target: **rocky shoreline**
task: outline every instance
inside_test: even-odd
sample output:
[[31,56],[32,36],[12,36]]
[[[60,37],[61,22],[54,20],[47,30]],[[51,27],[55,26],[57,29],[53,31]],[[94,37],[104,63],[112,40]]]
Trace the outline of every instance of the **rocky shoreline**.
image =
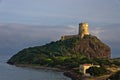
[[[75,71],[65,69],[62,67],[53,67],[43,66],[28,64],[11,64],[9,65],[13,65],[17,67],[22,67],[26,68],[24,67],[28,68],[39,69],[51,70],[54,71],[63,72],[63,75],[68,77],[72,79],[70,80],[107,80],[108,78],[111,74],[109,74],[101,76],[96,77],[88,76],[89,77],[85,76],[84,76],[74,72]],[[8,62],[8,64],[9,64],[9,63]]]
[[83,80],[83,76],[81,75],[79,75],[70,71],[66,71],[68,72],[64,72],[64,75],[71,78],[73,80]]

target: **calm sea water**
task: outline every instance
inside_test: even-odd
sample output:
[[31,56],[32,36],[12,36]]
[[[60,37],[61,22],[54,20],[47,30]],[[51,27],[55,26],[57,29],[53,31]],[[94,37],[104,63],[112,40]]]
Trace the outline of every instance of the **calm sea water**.
[[52,71],[53,70],[38,69],[40,70],[36,69],[26,68],[11,66],[13,65],[9,65],[5,63],[9,58],[8,57],[4,55],[0,55],[0,80],[71,80],[71,79],[65,76],[64,76],[62,72]]

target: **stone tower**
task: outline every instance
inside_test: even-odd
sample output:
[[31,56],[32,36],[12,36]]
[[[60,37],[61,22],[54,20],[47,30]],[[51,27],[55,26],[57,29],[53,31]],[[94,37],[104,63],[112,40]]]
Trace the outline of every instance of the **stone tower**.
[[79,26],[79,31],[78,36],[79,34],[82,39],[84,36],[85,35],[89,35],[89,33],[88,26],[89,28],[88,23],[80,23]]

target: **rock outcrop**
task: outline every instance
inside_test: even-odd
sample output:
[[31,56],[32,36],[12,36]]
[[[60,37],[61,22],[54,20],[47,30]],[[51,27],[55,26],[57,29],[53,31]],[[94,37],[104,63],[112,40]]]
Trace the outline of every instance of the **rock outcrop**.
[[85,55],[89,58],[110,58],[110,54],[111,56],[110,51],[110,47],[105,44],[98,39],[98,38],[94,36],[88,35],[89,36],[84,36],[84,38],[76,45],[75,46],[73,49],[74,49],[74,51],[81,53]]

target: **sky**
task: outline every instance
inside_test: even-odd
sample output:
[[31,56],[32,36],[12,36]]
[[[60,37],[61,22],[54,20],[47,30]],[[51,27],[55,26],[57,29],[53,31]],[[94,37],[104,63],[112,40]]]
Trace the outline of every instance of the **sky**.
[[45,44],[50,42],[53,41],[59,40],[61,35],[65,35],[76,34],[78,33],[78,24],[81,22],[88,22],[89,24],[89,30],[91,34],[96,36],[102,40],[104,42],[111,47],[112,53],[112,57],[120,57],[120,41],[119,37],[120,37],[119,33],[120,29],[120,0],[50,0],[0,0],[0,54],[15,54],[21,49],[33,46],[37,46]]

